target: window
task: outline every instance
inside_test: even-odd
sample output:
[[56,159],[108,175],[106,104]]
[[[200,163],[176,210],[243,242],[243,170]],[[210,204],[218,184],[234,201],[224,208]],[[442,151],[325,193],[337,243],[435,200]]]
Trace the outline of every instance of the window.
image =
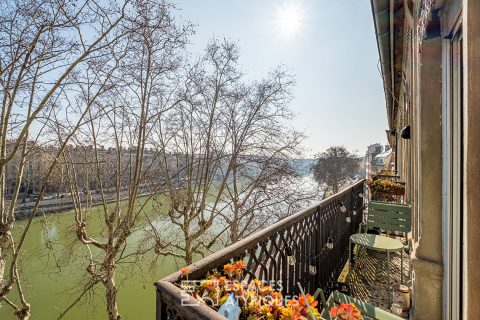
[[463,280],[463,250],[462,246],[463,228],[463,185],[464,155],[463,118],[464,114],[463,105],[464,94],[463,81],[463,41],[461,20],[453,29],[450,38],[445,40],[444,59],[445,67],[444,84],[444,120],[444,190],[446,197],[443,204],[445,225],[444,232],[446,239],[444,239],[445,249],[445,298],[446,318],[461,319]]

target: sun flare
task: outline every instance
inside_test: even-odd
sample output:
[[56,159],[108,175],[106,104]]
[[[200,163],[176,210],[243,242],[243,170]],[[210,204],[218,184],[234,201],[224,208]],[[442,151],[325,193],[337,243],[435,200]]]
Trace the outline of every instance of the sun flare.
[[281,5],[275,10],[275,19],[274,17],[275,30],[281,37],[286,38],[292,38],[298,35],[302,31],[304,27],[306,14],[305,10],[302,6],[300,1],[288,1],[290,2],[285,2]]

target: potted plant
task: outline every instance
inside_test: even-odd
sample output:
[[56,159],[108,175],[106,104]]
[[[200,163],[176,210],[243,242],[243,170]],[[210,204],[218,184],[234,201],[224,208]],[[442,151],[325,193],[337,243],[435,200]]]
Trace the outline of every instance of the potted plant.
[[332,319],[337,320],[358,320],[363,319],[363,318],[358,308],[352,303],[347,304],[345,303],[341,303],[340,305],[331,307],[329,311],[329,314]]
[[367,183],[371,191],[372,195],[382,195],[403,196],[405,193],[405,186],[398,182],[392,181],[387,179],[379,178],[381,179],[369,180],[368,179]]
[[239,319],[243,320],[264,319],[292,320],[296,319],[307,320],[315,320],[320,318],[320,314],[317,308],[318,302],[309,294],[295,298],[285,297],[271,285],[257,279],[254,279],[249,282],[242,280],[244,272],[245,266],[244,262],[240,260],[233,263],[225,264],[221,272],[214,272],[207,274],[206,278],[200,281],[188,281],[189,270],[185,268],[181,270],[183,277],[186,281],[181,281],[178,286],[201,302],[206,304],[215,310],[220,310],[222,306],[227,303],[231,303],[233,297],[235,300],[235,307],[239,307],[241,311]]

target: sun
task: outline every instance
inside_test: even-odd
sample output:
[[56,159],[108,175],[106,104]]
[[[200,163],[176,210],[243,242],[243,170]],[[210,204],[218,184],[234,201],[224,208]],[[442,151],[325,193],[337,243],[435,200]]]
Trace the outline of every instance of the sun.
[[289,39],[299,35],[304,28],[306,13],[300,1],[289,1],[284,3],[277,7],[274,13],[274,22],[275,32],[280,36],[284,38]]

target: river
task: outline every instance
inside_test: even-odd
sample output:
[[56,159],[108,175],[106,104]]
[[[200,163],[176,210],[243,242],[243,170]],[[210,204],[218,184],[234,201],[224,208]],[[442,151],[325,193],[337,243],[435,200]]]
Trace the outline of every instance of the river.
[[[85,283],[86,273],[85,247],[78,244],[74,230],[74,213],[70,211],[42,217],[36,217],[28,233],[22,252],[20,264],[23,285],[27,300],[31,305],[32,320],[56,319],[61,312],[76,298]],[[121,283],[118,300],[119,309],[123,319],[154,319],[155,309],[155,290],[153,283],[157,280],[181,267],[177,265],[173,258],[165,257],[157,257],[157,263],[155,268],[150,268],[153,254],[148,254],[142,257],[135,265],[123,265],[118,267],[117,283]],[[85,319],[102,320],[106,319],[103,285],[97,285],[97,288],[65,315],[64,319]],[[94,208],[89,218],[89,229],[92,234],[100,234],[103,219],[98,210]],[[12,314],[11,308],[5,305],[0,305],[0,319],[15,319]],[[130,237],[129,242],[135,245],[140,236],[139,231]],[[14,229],[17,234],[25,225],[26,221],[19,221]]]
[[[24,291],[27,299],[31,306],[31,320],[45,320],[56,319],[77,297],[89,277],[85,269],[87,265],[85,247],[76,240],[74,217],[73,210],[41,217],[36,217],[29,231],[21,253],[20,268]],[[132,320],[141,319],[154,319],[155,311],[155,289],[152,283],[184,266],[182,261],[176,261],[171,257],[158,257],[153,252],[142,256],[134,263],[120,265],[117,269],[117,283],[119,287],[118,304],[122,319]],[[107,318],[105,307],[104,289],[102,285],[97,285],[96,289],[84,297],[81,302],[71,309],[63,319],[78,319],[103,320]],[[87,220],[89,234],[101,239],[103,224],[103,216],[100,207],[93,207]],[[0,304],[0,320],[6,320],[15,319],[9,306]],[[172,231],[171,226],[160,216],[158,220],[151,222],[165,231]],[[136,247],[142,236],[142,232],[138,231],[130,236],[128,241],[131,247]],[[313,179],[309,177],[299,178],[299,185],[306,189],[311,188]],[[17,221],[14,231],[17,235],[24,228],[26,221]],[[157,212],[161,210],[152,206],[152,200],[144,207],[147,212]],[[151,264],[156,258],[156,265]]]

